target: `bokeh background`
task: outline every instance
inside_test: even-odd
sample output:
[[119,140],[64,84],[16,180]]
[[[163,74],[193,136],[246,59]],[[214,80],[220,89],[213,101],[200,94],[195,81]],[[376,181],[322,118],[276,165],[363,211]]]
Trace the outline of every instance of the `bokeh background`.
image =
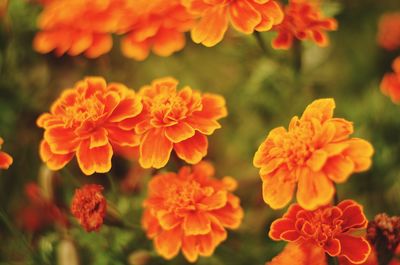
[[[29,202],[24,190],[28,182],[44,183],[40,179],[41,162],[38,155],[38,146],[43,132],[35,124],[37,117],[49,109],[50,105],[63,89],[72,87],[75,82],[89,75],[100,75],[110,82],[121,82],[135,90],[159,77],[172,76],[180,80],[181,86],[187,85],[205,92],[220,93],[226,98],[229,116],[222,120],[222,128],[210,137],[209,155],[205,158],[214,163],[218,177],[233,176],[239,181],[238,193],[246,216],[240,229],[229,233],[228,240],[219,246],[212,257],[198,259],[201,265],[244,264],[260,265],[273,258],[285,245],[271,241],[267,235],[269,224],[286,210],[274,211],[263,202],[261,195],[261,182],[257,171],[252,164],[253,155],[269,130],[277,126],[287,126],[292,116],[301,114],[305,107],[316,98],[333,97],[336,101],[336,115],[354,122],[355,135],[371,141],[375,149],[372,168],[365,173],[353,175],[347,183],[338,186],[339,199],[352,198],[362,204],[369,219],[381,212],[399,216],[400,194],[400,108],[379,92],[379,84],[385,72],[391,72],[391,63],[400,52],[388,52],[378,46],[376,40],[378,21],[384,12],[400,11],[400,0],[348,0],[325,1],[324,12],[327,16],[335,16],[339,23],[339,31],[329,33],[331,44],[326,48],[319,48],[311,43],[303,43],[301,70],[296,65],[297,56],[291,51],[279,51],[271,49],[270,42],[276,33],[261,33],[267,48],[266,53],[262,50],[253,36],[244,36],[231,30],[219,45],[209,48],[192,43],[188,36],[185,50],[166,58],[151,55],[146,61],[139,62],[123,57],[119,49],[119,39],[115,38],[114,48],[110,53],[94,60],[83,57],[41,55],[32,50],[32,39],[37,31],[36,22],[41,6],[26,0],[10,0],[7,9],[0,5],[0,135],[6,140],[2,149],[14,156],[14,163],[10,169],[0,173],[0,264],[62,264],[59,257],[66,239],[78,254],[81,264],[131,264],[140,255],[150,257],[146,264],[187,264],[181,255],[171,261],[164,261],[153,252],[151,241],[147,240],[140,228],[132,229],[104,226],[99,233],[85,233],[71,217],[71,229],[65,231],[52,224],[45,225],[34,231],[24,228],[24,219],[20,212]],[[132,186],[111,198],[125,220],[140,226],[141,204],[146,194],[146,184],[151,172],[144,171]],[[88,177],[83,176],[72,162],[69,171],[57,173],[56,198],[60,207],[68,213],[71,197],[78,183],[100,182],[108,189],[109,183],[103,175]],[[120,184],[126,178],[130,168],[138,165],[116,157],[112,173]],[[176,165],[172,162],[164,170],[175,169]]]

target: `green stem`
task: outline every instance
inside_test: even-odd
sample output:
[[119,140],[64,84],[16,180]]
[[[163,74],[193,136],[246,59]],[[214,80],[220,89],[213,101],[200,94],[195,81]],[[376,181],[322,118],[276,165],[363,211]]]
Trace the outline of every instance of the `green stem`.
[[110,172],[107,172],[106,175],[110,183],[112,193],[115,195],[117,192],[117,188],[113,179],[112,174],[111,176]]
[[334,185],[335,191],[333,200],[334,204],[334,205],[338,205],[339,203],[339,198],[337,189],[337,185],[335,183]]
[[263,51],[264,55],[268,55],[268,50],[267,50],[265,42],[260,33],[261,32],[256,31],[255,30],[253,34],[256,39],[258,44],[262,51]]
[[336,257],[332,257],[327,254],[326,255],[328,261],[328,265],[339,265],[338,259]]
[[[82,185],[69,170],[67,167],[63,167],[65,168],[61,169],[61,174],[66,176],[66,179],[72,184],[73,184],[74,187],[81,187]],[[65,179],[64,177],[63,179]]]
[[301,41],[296,39],[295,41],[294,39],[292,51],[293,51],[293,65],[296,73],[300,73],[302,68],[302,45]]

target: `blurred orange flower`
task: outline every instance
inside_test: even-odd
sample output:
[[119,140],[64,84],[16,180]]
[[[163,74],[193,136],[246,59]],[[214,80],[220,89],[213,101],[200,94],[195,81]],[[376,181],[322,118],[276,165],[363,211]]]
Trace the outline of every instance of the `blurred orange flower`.
[[76,154],[78,163],[84,174],[90,175],[96,172],[101,173],[108,172],[111,168],[111,160],[113,153],[113,146],[138,146],[139,138],[134,133],[134,125],[129,120],[139,114],[142,110],[140,99],[133,90],[128,89],[125,85],[117,83],[106,84],[105,80],[100,77],[89,77],[75,84],[75,88],[65,90],[59,98],[53,103],[50,113],[42,114],[37,121],[37,125],[45,129],[44,138],[40,146],[40,156],[50,169],[57,170],[63,168]]
[[139,60],[143,60],[147,58],[151,50],[156,54],[160,56],[169,56],[173,53],[182,49],[185,45],[185,38],[184,33],[190,30],[194,22],[193,18],[186,10],[179,0],[171,0],[167,1],[159,0],[154,0],[150,3],[146,0],[144,1],[138,1],[134,7],[136,10],[141,10],[140,14],[134,19],[132,24],[124,31],[128,31],[127,36],[122,40],[121,47],[122,51],[125,56]]
[[199,18],[198,23],[193,27],[191,32],[192,40],[196,43],[201,43],[206,46],[210,47],[215,45],[221,41],[230,23],[236,30],[249,35],[255,31],[261,32],[270,30],[273,26],[282,22],[283,18],[283,13],[277,1],[269,0],[184,0],[183,3],[187,6],[189,11]]
[[310,243],[301,243],[291,242],[286,245],[284,249],[280,254],[273,258],[271,262],[268,262],[264,265],[323,265],[327,265],[325,253],[322,248],[316,247]]
[[214,250],[227,236],[226,228],[233,229],[238,228],[243,217],[243,211],[241,207],[239,198],[231,193],[236,187],[236,181],[230,177],[226,177],[221,180],[213,179],[214,169],[212,165],[204,161],[191,168],[187,166],[182,168],[178,173],[166,173],[157,175],[149,182],[148,191],[148,197],[144,203],[145,211],[142,219],[142,223],[148,237],[154,240],[154,245],[157,252],[166,259],[172,259],[181,250],[188,261],[195,262],[199,256],[211,256]]
[[[8,169],[9,167],[13,162],[13,158],[8,154],[4,152],[0,151],[0,169]],[[2,138],[0,136],[0,148],[1,150],[1,146],[4,142]]]
[[397,104],[400,103],[400,56],[393,61],[392,67],[394,72],[385,74],[381,82],[380,86],[381,92],[385,95],[389,96],[391,98],[392,102]]
[[263,197],[265,202],[275,209],[284,207],[292,198],[295,187],[297,182],[297,200],[301,207],[311,210],[328,203],[332,199],[335,190],[332,182],[341,183],[345,182],[352,173],[366,170],[370,167],[373,148],[367,141],[357,138],[348,138],[353,132],[353,124],[345,119],[333,118],[333,111],[335,107],[334,99],[319,99],[310,104],[306,109],[300,119],[296,116],[292,118],[287,131],[284,127],[279,127],[272,130],[256,152],[253,163],[255,167],[261,168],[260,173],[263,183]]
[[125,7],[128,1],[124,0],[55,0],[46,2],[43,10],[38,19],[38,26],[41,31],[36,34],[33,44],[35,50],[41,53],[48,53],[54,50],[56,55],[60,56],[66,53],[73,56],[83,53],[90,58],[95,58],[110,51],[112,47],[112,38],[110,33],[116,32],[124,21]]
[[187,86],[178,92],[176,89],[178,81],[172,78],[168,77],[155,80],[149,85],[142,87],[139,93],[142,97],[143,111],[138,117],[127,120],[131,123],[133,119],[137,124],[135,128],[136,133],[141,136],[140,145],[140,156],[139,161],[142,167],[147,168],[153,167],[158,168],[165,166],[169,159],[172,149],[174,149],[178,157],[191,164],[198,163],[207,153],[208,144],[207,135],[211,135],[215,130],[221,127],[217,120],[227,115],[224,98],[215,94],[203,94],[194,90]]
[[107,202],[102,193],[103,188],[101,185],[93,184],[88,184],[76,190],[72,200],[71,209],[72,214],[76,217],[83,228],[88,232],[95,231],[99,230],[103,223],[103,219],[106,213],[107,206]]
[[330,43],[325,31],[337,30],[337,21],[333,18],[325,18],[322,14],[320,8],[320,1],[316,0],[289,0],[289,4],[284,9],[285,16],[282,23],[274,27],[274,30],[278,32],[277,37],[272,42],[272,46],[276,49],[289,49],[292,45],[295,38],[302,40],[309,39],[313,41],[319,46],[324,47]]
[[379,22],[378,31],[378,37],[377,37],[379,45],[387,50],[392,51],[400,48],[400,12],[394,12],[390,13],[387,13],[382,16]]
[[340,256],[345,258],[354,263],[358,264],[366,261],[371,251],[371,247],[366,239],[354,233],[367,227],[368,222],[363,212],[362,206],[351,200],[346,200],[341,202],[336,206],[323,206],[313,211],[306,210],[297,204],[291,205],[283,217],[274,221],[271,225],[269,236],[274,240],[282,240],[299,243],[312,243],[316,247],[320,247],[331,256]]

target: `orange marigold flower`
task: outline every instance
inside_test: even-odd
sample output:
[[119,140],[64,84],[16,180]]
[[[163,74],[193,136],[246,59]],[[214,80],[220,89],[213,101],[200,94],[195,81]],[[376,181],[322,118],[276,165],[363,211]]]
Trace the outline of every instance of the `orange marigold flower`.
[[197,164],[207,153],[208,144],[207,135],[211,135],[215,130],[221,127],[217,120],[227,115],[224,98],[215,94],[202,94],[194,90],[187,86],[179,91],[176,90],[178,81],[172,78],[166,78],[154,80],[151,85],[143,86],[139,93],[142,97],[143,109],[142,113],[137,117],[128,121],[134,120],[137,123],[135,129],[136,133],[141,136],[140,145],[140,156],[139,161],[142,167],[147,168],[151,167],[158,168],[165,166],[169,159],[172,149],[174,149],[178,157],[191,164]]
[[42,114],[37,121],[37,125],[45,129],[44,138],[40,146],[40,156],[50,169],[57,170],[62,168],[76,155],[78,163],[84,174],[90,175],[96,172],[101,173],[108,172],[111,168],[111,160],[113,153],[113,146],[135,146],[139,145],[139,139],[134,133],[134,125],[129,120],[139,114],[142,110],[140,99],[133,90],[128,89],[125,85],[117,83],[106,84],[105,80],[100,77],[89,77],[75,84],[75,88],[65,90],[53,104],[50,113]]
[[154,240],[154,245],[157,252],[166,259],[170,259],[177,255],[180,249],[189,262],[195,262],[199,256],[211,256],[214,250],[227,236],[226,228],[233,229],[238,228],[243,217],[243,211],[241,207],[239,198],[231,193],[236,185],[236,181],[230,177],[226,177],[221,180],[213,179],[214,169],[212,165],[204,161],[191,168],[187,166],[182,168],[178,173],[166,173],[157,175],[149,182],[148,191],[148,197],[144,203],[145,211],[142,219],[142,223],[148,237]]
[[161,0],[152,1],[151,3],[145,0],[142,7],[140,1],[136,4],[135,8],[139,8],[140,13],[129,28],[127,36],[122,40],[121,47],[122,51],[125,56],[139,60],[143,60],[147,58],[151,50],[156,54],[160,56],[170,56],[171,54],[180,50],[185,46],[185,38],[184,33],[190,30],[194,21],[192,17],[181,3],[180,0],[171,0],[167,1]]
[[381,82],[380,86],[381,92],[385,95],[389,96],[391,98],[392,102],[397,104],[400,103],[400,56],[394,60],[394,61],[392,65],[394,72],[385,74]]
[[71,209],[72,214],[77,218],[81,226],[88,232],[95,231],[99,230],[103,223],[103,219],[106,213],[107,206],[107,202],[102,193],[103,188],[101,185],[93,184],[88,184],[79,189],[76,189],[75,193],[72,200]]
[[396,49],[400,48],[400,12],[395,12],[391,13],[387,13],[382,16],[379,22],[378,31],[378,37],[377,37],[379,45],[387,50],[392,51],[396,50]]
[[[8,169],[9,167],[13,162],[13,158],[8,154],[4,152],[0,151],[0,169]],[[0,150],[3,143],[4,142],[2,138],[0,136]]]
[[319,46],[324,47],[330,43],[325,31],[337,30],[337,21],[333,18],[325,18],[321,13],[320,6],[320,1],[316,0],[289,0],[289,4],[284,9],[285,16],[282,23],[274,27],[274,30],[278,32],[277,37],[273,40],[272,45],[275,49],[289,49],[292,45],[295,38],[302,40],[311,39]]
[[313,211],[303,209],[300,205],[296,204],[291,205],[283,217],[274,221],[271,225],[269,236],[274,240],[283,240],[291,242],[304,243],[311,243],[322,248],[327,253],[331,256],[341,256],[346,258],[350,261],[358,264],[366,261],[371,251],[371,247],[366,239],[353,233],[358,230],[367,228],[367,220],[363,212],[362,206],[351,200],[344,200],[336,206],[323,206]]
[[333,118],[333,111],[335,107],[334,99],[319,99],[310,104],[306,109],[300,119],[296,116],[292,118],[287,131],[283,126],[273,129],[259,148],[254,157],[254,166],[260,168],[260,175],[263,182],[263,197],[265,202],[275,209],[284,207],[292,198],[295,187],[297,182],[297,200],[301,207],[311,210],[328,203],[333,197],[335,190],[332,182],[341,183],[345,182],[352,173],[366,170],[370,167],[373,148],[370,143],[362,139],[349,137],[353,132],[353,126],[351,122],[340,118]]
[[327,265],[325,253],[322,248],[316,247],[310,243],[298,243],[292,242],[287,244],[284,249],[280,254],[273,258],[271,262],[268,262],[264,265],[286,265],[290,264],[291,265]]
[[255,31],[261,32],[270,30],[273,26],[282,22],[283,18],[283,13],[277,1],[269,0],[183,0],[189,11],[199,18],[198,23],[193,27],[191,32],[192,40],[196,43],[201,43],[206,46],[210,47],[215,45],[221,41],[228,27],[229,23],[238,31],[249,35]]

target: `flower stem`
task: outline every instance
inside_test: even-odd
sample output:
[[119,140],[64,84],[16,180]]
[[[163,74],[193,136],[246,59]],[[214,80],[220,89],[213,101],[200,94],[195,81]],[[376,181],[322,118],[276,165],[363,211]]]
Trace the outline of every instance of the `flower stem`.
[[112,193],[115,194],[116,194],[117,190],[115,183],[111,174],[109,173],[111,172],[107,172],[106,174],[108,179],[110,183]]
[[334,184],[335,191],[333,201],[334,205],[338,205],[339,201],[339,198],[337,188],[337,186],[334,182],[333,186]]
[[339,265],[339,263],[337,257],[333,257],[327,254],[326,255],[328,261],[328,265]]
[[294,39],[292,51],[293,51],[293,66],[296,73],[300,73],[302,68],[302,45],[301,41],[296,39],[295,41]]
[[268,55],[268,51],[266,47],[265,42],[260,33],[261,32],[256,31],[255,30],[253,34],[256,39],[258,44],[262,51],[263,51],[264,55]]

